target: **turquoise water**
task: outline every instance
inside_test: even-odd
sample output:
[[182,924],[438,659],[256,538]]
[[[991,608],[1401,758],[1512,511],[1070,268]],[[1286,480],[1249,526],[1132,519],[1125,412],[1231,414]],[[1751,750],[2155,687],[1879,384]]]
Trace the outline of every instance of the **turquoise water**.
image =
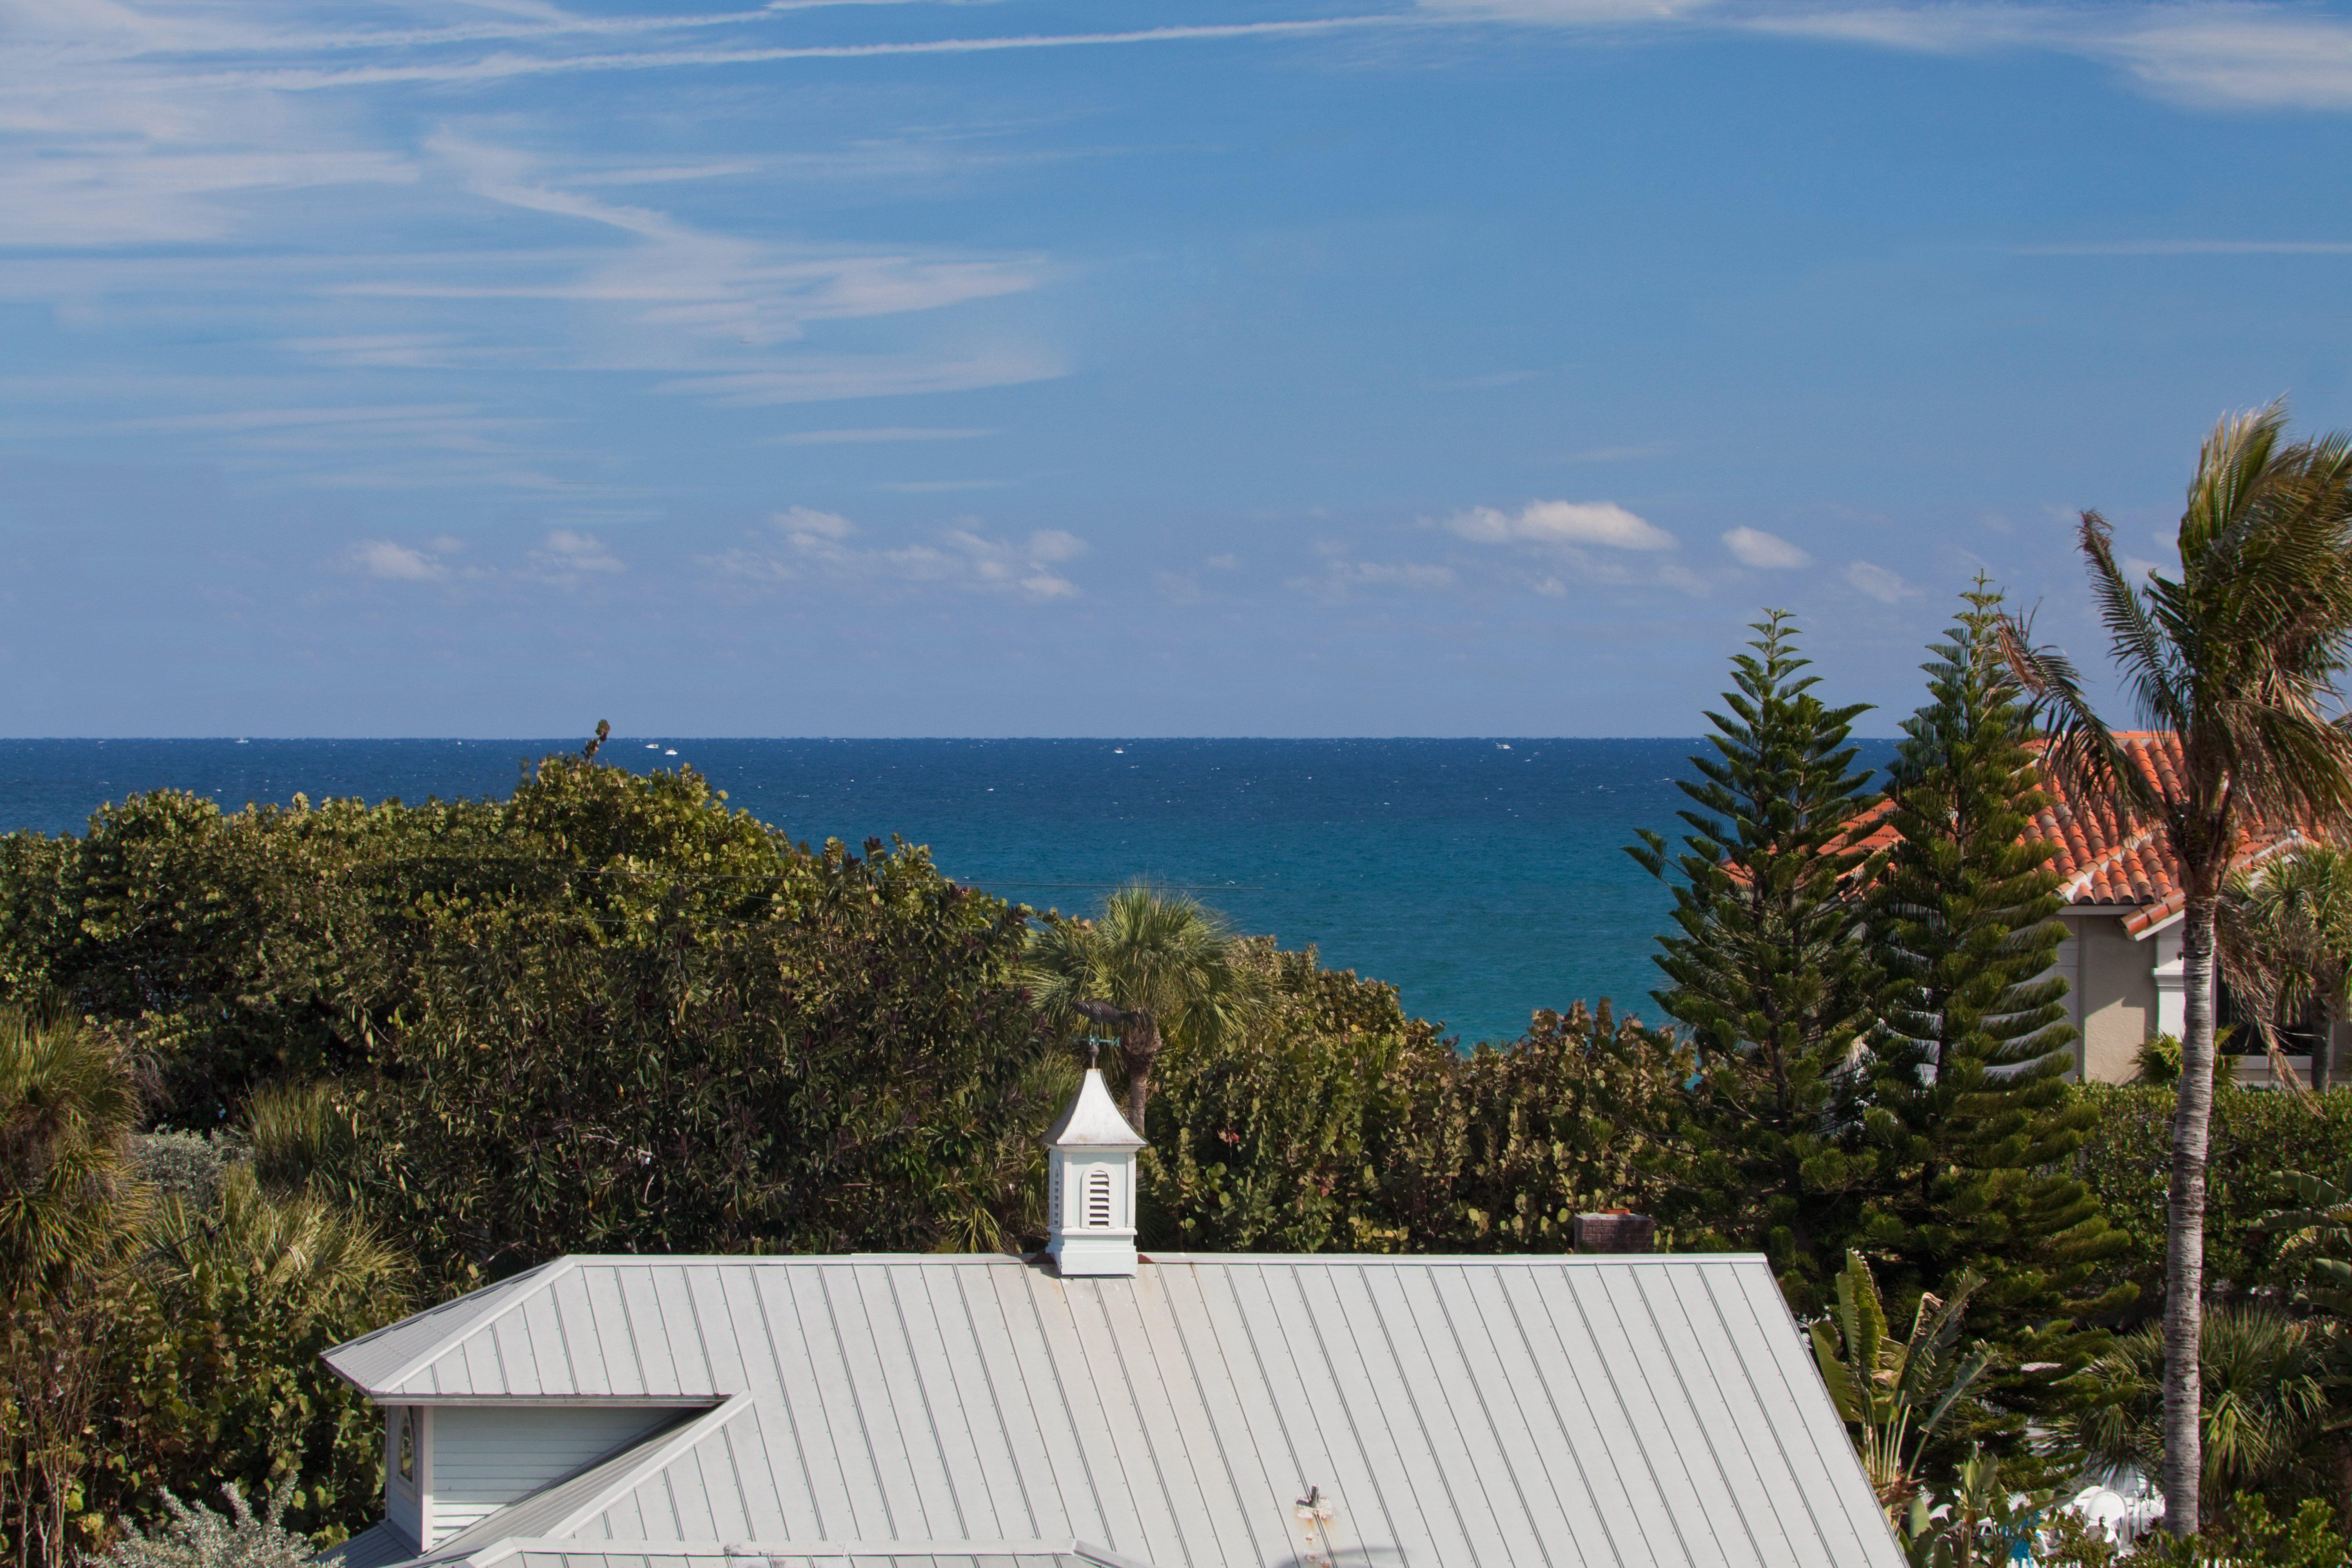
[[[1250,931],[1275,933],[1286,946],[1318,945],[1326,962],[1397,984],[1407,1007],[1469,1040],[1514,1037],[1535,1008],[1602,997],[1654,1017],[1652,946],[1669,903],[1664,890],[1621,852],[1640,826],[1671,832],[1693,741],[1676,740],[698,740],[614,737],[603,757],[639,769],[692,764],[742,806],[805,840],[898,836],[929,846],[948,875],[1034,906],[1084,910],[1115,883],[1139,875],[1190,889]],[[182,740],[176,741],[0,741],[0,828],[77,831],[98,804],[165,785],[200,791],[233,806],[292,795],[420,799],[508,793],[522,761],[577,742]]]

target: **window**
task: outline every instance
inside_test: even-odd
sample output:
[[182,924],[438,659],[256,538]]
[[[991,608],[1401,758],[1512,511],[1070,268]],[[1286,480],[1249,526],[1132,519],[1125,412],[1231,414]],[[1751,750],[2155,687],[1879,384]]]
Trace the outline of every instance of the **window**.
[[1109,1228],[1112,1225],[1112,1174],[1108,1169],[1097,1168],[1088,1173],[1086,1179],[1085,1226],[1089,1228]]
[[401,1480],[412,1486],[415,1480],[416,1420],[417,1413],[415,1407],[402,1407],[398,1417],[396,1445],[396,1470]]

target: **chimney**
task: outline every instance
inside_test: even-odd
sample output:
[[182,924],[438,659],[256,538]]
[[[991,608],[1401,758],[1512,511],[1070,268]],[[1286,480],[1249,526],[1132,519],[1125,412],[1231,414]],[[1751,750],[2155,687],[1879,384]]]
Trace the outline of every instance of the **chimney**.
[[1045,1143],[1049,1151],[1049,1240],[1047,1248],[1063,1277],[1131,1276],[1137,1273],[1135,1155],[1145,1144],[1120,1114],[1098,1069],[1089,1067],[1076,1097],[1048,1133]]
[[1623,1209],[1580,1214],[1575,1217],[1573,1248],[1580,1253],[1649,1253],[1654,1249],[1655,1223],[1653,1217]]

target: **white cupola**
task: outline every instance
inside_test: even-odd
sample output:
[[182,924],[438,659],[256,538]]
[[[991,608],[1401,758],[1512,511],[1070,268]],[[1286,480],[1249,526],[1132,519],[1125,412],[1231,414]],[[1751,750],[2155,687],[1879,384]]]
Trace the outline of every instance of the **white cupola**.
[[1089,1066],[1077,1094],[1047,1134],[1045,1144],[1049,1152],[1049,1252],[1063,1277],[1136,1275],[1138,1264],[1136,1239],[1136,1152],[1146,1144],[1120,1114],[1098,1069]]

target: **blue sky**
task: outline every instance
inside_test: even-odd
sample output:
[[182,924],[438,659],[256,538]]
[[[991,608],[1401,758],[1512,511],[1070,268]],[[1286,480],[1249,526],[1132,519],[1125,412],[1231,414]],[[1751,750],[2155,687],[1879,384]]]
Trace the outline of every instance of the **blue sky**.
[[0,45],[0,733],[561,735],[593,725],[668,734],[1691,734],[1759,605],[1797,611],[1832,694],[1907,710],[1921,645],[1981,568],[2086,663],[2103,662],[2072,545],[2075,509],[2101,507],[2132,554],[2156,563],[2200,436],[2221,412],[2289,395],[2302,428],[2352,426],[2352,13],[2317,6],[1675,5],[1612,0],[782,4],[722,6],[7,0]]

